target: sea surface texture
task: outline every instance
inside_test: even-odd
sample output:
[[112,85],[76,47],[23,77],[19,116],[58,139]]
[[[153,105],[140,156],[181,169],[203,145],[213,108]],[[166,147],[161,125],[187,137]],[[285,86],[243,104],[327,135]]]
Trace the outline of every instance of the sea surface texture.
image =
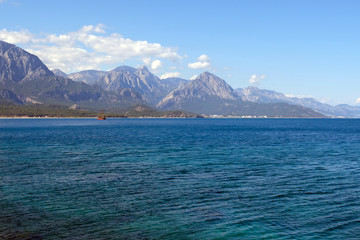
[[334,119],[111,119],[104,121],[89,119],[1,119],[0,124],[0,239],[171,239],[360,239],[360,120]]

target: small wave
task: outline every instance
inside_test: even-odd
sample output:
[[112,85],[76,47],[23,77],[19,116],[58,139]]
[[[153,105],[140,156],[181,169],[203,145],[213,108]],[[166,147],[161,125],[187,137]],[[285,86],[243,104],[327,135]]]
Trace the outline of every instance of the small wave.
[[309,195],[320,195],[327,194],[331,194],[334,192],[326,191],[316,191],[314,192],[304,192],[304,194]]
[[275,195],[274,198],[283,198],[290,197],[290,195],[288,194],[277,194],[279,195]]
[[341,223],[334,224],[331,226],[323,230],[322,233],[325,233],[348,227],[355,224],[360,224],[360,220],[358,219],[354,220],[352,220]]

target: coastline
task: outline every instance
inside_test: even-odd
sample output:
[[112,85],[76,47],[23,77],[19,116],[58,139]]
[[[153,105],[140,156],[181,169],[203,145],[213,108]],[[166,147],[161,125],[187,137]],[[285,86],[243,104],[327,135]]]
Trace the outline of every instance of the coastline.
[[92,119],[92,118],[96,119],[96,117],[37,117],[21,116],[14,116],[8,117],[4,116],[0,116],[0,119],[70,119],[74,118],[79,119]]
[[[131,116],[127,116],[125,117],[107,117],[107,119],[117,119],[121,118],[138,119],[157,119],[155,118],[164,119],[191,119],[195,118],[214,119],[358,119],[360,118],[356,118],[334,117],[325,117],[321,118],[313,117],[274,117],[252,116],[228,116],[216,117],[212,116],[192,117],[179,117],[157,116],[153,116],[155,117],[147,116],[137,116],[139,117]],[[96,121],[97,117],[96,116],[92,117],[82,117],[74,116],[66,117],[68,116],[60,117],[40,117],[18,116],[0,116],[0,119],[95,119]]]

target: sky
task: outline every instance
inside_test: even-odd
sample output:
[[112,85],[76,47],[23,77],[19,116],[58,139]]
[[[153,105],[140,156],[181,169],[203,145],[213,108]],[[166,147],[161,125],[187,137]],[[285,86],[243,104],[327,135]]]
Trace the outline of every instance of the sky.
[[343,103],[360,106],[360,1],[356,0],[214,0],[174,0],[170,1],[154,0],[104,0],[100,1],[90,0],[0,0],[0,39],[17,45],[38,56],[51,69],[60,69],[67,73],[90,69],[110,70],[123,65],[138,67],[146,65],[151,72],[162,78],[177,77],[192,79],[204,71],[208,71],[222,78],[234,88],[244,88],[250,86],[273,90],[294,96],[315,98],[320,101],[334,105]]

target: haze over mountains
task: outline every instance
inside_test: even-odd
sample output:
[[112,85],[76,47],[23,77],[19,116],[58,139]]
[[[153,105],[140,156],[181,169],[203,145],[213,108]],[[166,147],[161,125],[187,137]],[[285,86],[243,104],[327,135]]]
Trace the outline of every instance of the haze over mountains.
[[138,69],[127,66],[121,66],[110,71],[104,71],[90,70],[67,74],[58,69],[51,71],[43,64],[39,58],[14,45],[0,41],[0,100],[18,104],[57,104],[70,106],[76,104],[84,108],[95,109],[105,109],[124,108],[137,103],[145,104],[165,110],[184,110],[201,114],[214,115],[252,116],[289,117],[323,117],[323,114],[329,116],[360,117],[360,108],[348,106],[332,106],[321,103],[313,99],[293,98],[286,97],[284,94],[252,87],[235,90],[222,79],[208,72],[201,73],[195,80],[188,81],[180,78],[161,79],[152,73],[144,66]]
[[270,90],[260,89],[256,87],[251,86],[243,89],[241,88],[235,89],[244,101],[248,101],[260,103],[276,103],[281,102],[298,105],[310,108],[318,112],[330,117],[341,117],[356,118],[360,118],[360,107],[356,106],[352,106],[344,104],[333,106],[328,104],[322,103],[313,98],[309,98],[289,97],[282,93]]

